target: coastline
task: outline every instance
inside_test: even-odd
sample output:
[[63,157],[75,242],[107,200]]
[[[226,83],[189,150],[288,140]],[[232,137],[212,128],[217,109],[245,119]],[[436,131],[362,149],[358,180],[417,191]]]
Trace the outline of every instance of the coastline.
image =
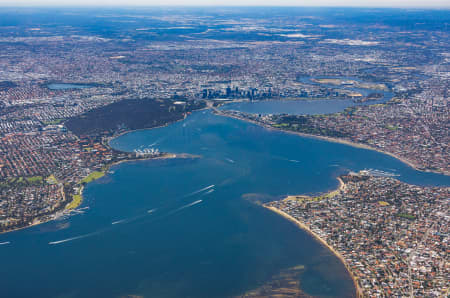
[[[183,154],[167,153],[163,153],[160,155],[155,157],[154,156],[134,159],[127,159],[116,161],[106,165],[104,170],[101,171],[105,174],[113,166],[123,163],[128,162],[148,160],[168,159],[181,158],[198,158],[202,156],[189,154],[181,153]],[[122,132],[116,135],[111,136],[104,139],[103,144],[111,149],[117,151],[121,150],[114,149],[110,144],[112,140],[129,133],[139,131],[156,129],[166,127],[175,123],[180,122],[186,120],[188,113],[184,113],[182,118],[174,121],[169,122],[159,126],[129,130]],[[81,196],[81,199],[77,205],[74,205],[74,207],[69,209],[67,208],[74,200],[68,202],[63,210],[69,211],[79,207],[83,203],[83,198],[82,193],[85,187],[82,187],[79,194],[77,194]],[[194,110],[190,113],[207,109],[210,107],[205,107],[201,109]],[[79,185],[84,178],[78,182]],[[93,181],[99,178],[92,180]]]
[[[180,122],[186,119],[188,115],[186,112],[183,117],[177,120],[169,122],[165,124],[153,127],[146,128],[142,128],[124,131],[112,136],[104,138],[106,142],[104,144],[110,147],[111,149],[115,150],[117,149],[113,149],[110,145],[110,141],[126,134],[138,131],[149,130],[161,128],[166,127],[170,125],[175,123]],[[204,109],[195,110],[191,112],[199,111],[208,108],[202,108]]]
[[[124,163],[136,161],[155,160],[168,159],[183,158],[187,158],[191,157],[194,158],[199,157],[194,155],[178,154],[168,153],[164,153],[160,155],[155,157],[148,157],[136,159],[127,159],[116,161],[107,165],[103,171],[104,175],[91,181],[92,182],[101,178],[102,178],[111,167]],[[81,198],[78,203],[79,204],[74,205],[69,208],[68,207],[75,199],[70,202],[67,203],[64,209],[64,211],[70,211],[75,209],[79,207],[83,202],[83,194],[84,186],[81,186],[80,190],[78,194],[75,195],[81,195]],[[79,183],[78,184],[83,180],[81,179]]]
[[[80,188],[80,192],[74,195],[80,195],[81,199],[79,200],[78,204],[71,206],[71,209],[67,208],[74,200],[66,203],[64,207],[60,210],[54,213],[48,215],[44,215],[43,218],[38,218],[34,219],[32,223],[28,225],[21,227],[12,228],[12,229],[0,232],[0,236],[1,235],[12,232],[26,229],[42,224],[52,221],[58,218],[61,211],[61,216],[65,212],[69,214],[75,209],[81,206],[83,202],[83,192],[84,188],[82,185]],[[150,160],[166,159],[185,158],[197,158],[201,156],[182,154],[165,153],[161,156],[144,158],[136,159],[128,159],[117,161],[107,165],[106,169],[104,170],[105,174],[112,166],[128,162]],[[62,187],[61,190],[64,198],[67,196]],[[85,178],[83,177],[80,181]],[[98,180],[95,179],[91,181]]]
[[[85,187],[81,186],[80,191],[77,195],[81,196],[77,203],[72,206],[70,205],[77,199],[72,199],[71,201],[66,203],[63,208],[58,211],[51,214],[45,215],[40,218],[39,217],[35,218],[31,224],[21,227],[17,227],[7,230],[0,232],[0,236],[7,233],[25,229],[52,221],[59,217],[59,212],[65,213],[63,212],[71,213],[75,209],[82,205],[83,201],[83,197],[82,193]],[[127,159],[116,161],[106,165],[104,170],[101,172],[105,173],[113,166],[123,163],[128,162],[148,160],[166,159],[181,158],[197,158],[201,157],[197,155],[185,154],[163,153],[159,156],[153,157],[148,157],[136,159]],[[188,115],[186,112],[182,118],[156,127],[138,129],[125,131],[113,136],[105,138],[104,145],[114,150],[119,151],[110,146],[110,141],[123,135],[136,131],[143,130],[147,130],[165,127],[177,122],[182,121],[186,119]],[[64,188],[62,185],[61,189],[64,200],[66,199],[66,193],[64,192]],[[206,107],[195,111],[205,110],[210,108]],[[77,184],[80,184],[82,180],[87,177],[84,177],[79,180]],[[102,177],[92,180],[91,182],[101,178]],[[67,208],[69,205],[71,208]]]
[[[161,155],[154,157],[153,156],[149,157],[140,158],[132,159],[127,159],[116,161],[106,165],[104,170],[101,171],[105,174],[113,166],[128,162],[150,160],[166,159],[183,158],[197,158],[201,156],[186,154],[162,153]],[[188,113],[184,113],[183,117],[177,120],[163,124],[163,125],[147,128],[143,128],[125,131],[115,135],[105,138],[103,144],[113,150],[120,151],[115,149],[110,145],[110,141],[126,134],[137,131],[145,130],[149,130],[166,127],[172,124],[183,121],[188,117]],[[79,195],[82,196],[77,205],[69,209],[67,208],[74,200],[68,202],[63,210],[68,211],[78,208],[83,202],[83,197],[82,193],[85,187],[81,187]],[[100,177],[90,181],[92,182],[102,177]],[[77,183],[80,184],[84,177]],[[204,108],[199,110],[207,109],[207,107]],[[65,196],[64,191],[63,194]]]
[[[0,235],[25,229],[45,223],[46,223],[55,219],[56,218],[50,218],[46,219],[40,218],[35,218],[31,224],[26,226],[20,227],[16,227],[9,230],[4,231],[0,232]],[[64,201],[66,196],[65,195],[64,188],[62,185],[61,188],[61,192],[64,199]],[[45,215],[43,216],[48,216],[50,217],[56,215],[59,211],[56,212],[50,215]],[[65,210],[65,206],[61,211],[61,212]]]
[[267,209],[275,213],[293,223],[298,227],[308,233],[312,236],[323,245],[327,248],[342,262],[349,274],[353,281],[355,287],[356,293],[356,298],[363,297],[363,292],[360,286],[359,287],[358,279],[353,273],[347,262],[343,256],[316,233],[310,229],[307,225],[281,210],[271,206],[266,206],[264,203],[262,206]]
[[[355,287],[356,295],[357,298],[363,297],[363,292],[358,282],[358,278],[355,276],[347,262],[340,252],[335,249],[316,233],[309,228],[306,224],[298,220],[292,216],[278,208],[264,204],[260,204],[265,208],[281,216],[289,221],[293,223],[299,228],[307,232],[328,249],[340,260],[345,267],[351,278]],[[330,190],[317,196],[299,195],[289,195],[283,198],[281,201],[286,200],[298,199],[298,197],[305,199],[313,199],[318,198],[320,199],[332,196],[333,197],[338,193],[346,189],[346,185],[340,177],[336,177],[340,185],[334,190]]]
[[17,231],[29,228],[54,220],[55,219],[44,220],[36,219],[32,224],[22,227],[17,227],[10,230],[5,231],[1,232],[0,231],[0,235],[2,235],[8,233]]
[[249,122],[268,129],[296,135],[304,137],[322,140],[330,142],[343,144],[357,148],[375,151],[384,154],[388,155],[398,160],[407,165],[415,170],[423,172],[427,172],[445,175],[450,177],[450,172],[446,171],[435,171],[427,169],[422,169],[418,166],[412,162],[408,160],[393,153],[369,146],[369,145],[353,142],[348,140],[330,137],[324,136],[315,135],[292,131],[280,129],[253,120],[224,113],[214,108],[214,113],[220,116],[232,118],[243,121]]

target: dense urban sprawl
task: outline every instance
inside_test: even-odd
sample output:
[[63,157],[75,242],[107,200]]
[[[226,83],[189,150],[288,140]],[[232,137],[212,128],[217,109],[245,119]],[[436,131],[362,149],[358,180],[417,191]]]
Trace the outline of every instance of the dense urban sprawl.
[[[395,155],[418,169],[450,174],[449,154],[450,130],[448,93],[450,80],[450,39],[446,24],[418,20],[412,24],[386,16],[353,18],[338,14],[318,15],[298,11],[287,14],[253,14],[246,10],[241,12],[231,9],[197,13],[182,10],[165,13],[150,11],[131,11],[125,16],[96,11],[78,23],[72,19],[70,24],[55,20],[51,25],[32,20],[32,14],[22,13],[21,17],[28,21],[9,24],[6,16],[0,25],[0,233],[52,220],[67,208],[74,208],[80,203],[83,185],[104,174],[111,164],[125,160],[162,156],[156,148],[147,148],[141,152],[126,153],[109,148],[108,138],[130,130],[161,126],[187,117],[191,111],[234,101],[293,100],[340,100],[353,106],[339,113],[319,115],[262,115],[215,109],[216,113],[252,121],[269,127],[359,144]],[[319,200],[297,197],[268,204],[296,218],[343,256],[364,295],[372,297],[425,297],[448,296],[449,282],[449,192],[448,188],[428,188],[409,185],[390,178],[351,174],[343,177],[345,189]],[[267,293],[280,294],[278,280],[298,285],[291,272],[302,271],[296,268],[278,274],[274,282],[256,289],[253,294]],[[12,11],[17,18],[21,11]]]
[[374,177],[365,171],[358,174],[352,173],[340,177],[344,184],[335,194],[316,197],[290,196],[283,200],[266,204],[288,214],[305,225],[309,230],[322,239],[342,256],[353,276],[364,297],[445,297],[449,291],[448,240],[450,221],[450,189],[421,187],[406,184],[389,177]]

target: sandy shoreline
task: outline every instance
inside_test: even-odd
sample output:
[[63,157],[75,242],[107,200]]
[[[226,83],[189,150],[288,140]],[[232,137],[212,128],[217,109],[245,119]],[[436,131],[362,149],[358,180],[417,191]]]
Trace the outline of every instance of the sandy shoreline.
[[[267,206],[266,204],[262,204],[263,207],[270,210],[274,212],[295,224],[296,226],[305,231],[311,235],[322,244],[332,252],[344,265],[353,281],[356,291],[356,297],[363,297],[363,291],[359,285],[357,277],[353,273],[347,262],[343,256],[335,249],[323,239],[316,233],[310,229],[307,225],[285,212],[275,207],[271,206]],[[325,196],[332,193],[344,191],[346,189],[346,185],[342,179],[339,176],[337,179],[339,183],[338,189],[328,191],[328,192],[319,196]],[[310,198],[315,198],[305,195],[301,197]],[[293,196],[287,196],[282,200],[288,199]]]
[[311,235],[323,245],[331,251],[344,265],[353,281],[356,291],[356,297],[363,297],[362,293],[363,293],[361,288],[359,285],[357,277],[353,273],[350,268],[348,264],[342,255],[324,240],[320,236],[314,232],[307,226],[303,223],[281,210],[271,206],[261,205],[265,208],[274,212],[295,224],[298,227]]
[[216,109],[214,111],[216,115],[232,118],[252,123],[260,126],[270,130],[274,130],[309,138],[324,140],[329,142],[338,143],[358,148],[375,151],[381,153],[388,155],[392,157],[401,161],[401,162],[418,171],[435,173],[449,176],[450,172],[445,171],[443,172],[424,169],[420,169],[417,165],[408,160],[393,153],[381,150],[382,149],[375,148],[365,144],[356,143],[348,140],[336,138],[315,135],[298,132],[285,130],[276,128],[253,120],[224,113]]

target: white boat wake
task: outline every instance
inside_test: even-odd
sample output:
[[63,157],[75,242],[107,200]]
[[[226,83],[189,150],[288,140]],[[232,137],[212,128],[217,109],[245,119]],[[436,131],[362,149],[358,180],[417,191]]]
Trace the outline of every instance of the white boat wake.
[[[160,143],[164,140],[164,137],[160,137],[162,138],[159,138],[152,143],[153,144],[148,145],[149,147],[154,146]],[[141,146],[142,147],[145,145]]]
[[114,225],[124,223],[128,223],[136,220],[146,216],[148,214],[150,214],[156,211],[157,209],[158,208],[154,208],[147,211],[147,214],[135,216],[133,217],[120,220],[112,222],[111,224]]
[[202,192],[212,188],[216,185],[213,184],[213,185],[208,186],[198,190],[190,193],[182,197],[184,198],[189,197]]
[[180,207],[168,213],[166,216],[168,216],[178,212],[182,210],[193,206],[202,202],[202,200],[198,200],[193,202]]
[[78,236],[65,239],[62,240],[49,242],[49,245],[55,245],[71,241],[86,238],[100,233],[104,230],[100,231],[99,231],[86,234]]
[[126,219],[122,219],[124,220],[115,221],[110,224],[114,225],[122,223],[126,221]]
[[[76,240],[82,239],[87,237],[94,236],[108,229],[103,229],[103,230],[91,233],[86,234],[65,239],[56,241],[49,242],[49,245],[55,245]],[[188,194],[183,197],[184,198],[198,194],[204,192],[202,196],[209,194],[215,191],[214,186],[216,185],[212,184],[214,185],[210,185]],[[166,216],[171,215],[180,211],[198,204],[204,201],[200,199],[190,203],[182,206],[168,213]],[[115,221],[110,224],[114,225],[130,222],[146,216],[147,215],[140,215],[132,218]],[[151,209],[147,211],[148,215],[154,212],[158,209],[154,208],[156,209]],[[9,242],[3,242],[5,243],[0,243],[0,245],[5,244],[9,244]]]
[[215,191],[215,189],[211,189],[201,195],[202,196],[204,196],[209,194]]
[[196,201],[195,201],[186,205],[183,206],[175,210],[174,212],[177,212],[190,207],[200,203],[202,202],[202,200],[198,200]]
[[11,243],[8,241],[4,242],[1,242],[0,245],[6,245]]

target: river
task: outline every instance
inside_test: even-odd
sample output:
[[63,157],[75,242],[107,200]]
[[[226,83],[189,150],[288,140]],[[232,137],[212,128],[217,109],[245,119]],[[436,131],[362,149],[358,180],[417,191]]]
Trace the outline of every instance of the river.
[[336,177],[341,173],[369,168],[395,173],[401,181],[425,185],[450,185],[450,177],[437,174],[420,172],[387,155],[377,152],[271,130],[243,121],[215,115],[209,110],[195,112],[184,120],[161,128],[131,132],[111,141],[113,148],[129,151],[140,148],[154,147],[166,152],[197,154],[200,158],[186,159],[150,160],[120,164],[113,167],[111,173],[87,186],[84,191],[85,199],[81,207],[90,207],[82,214],[18,231],[0,235],[0,248],[1,276],[0,283],[3,297],[122,297],[128,295],[140,295],[146,297],[226,297],[242,294],[265,283],[284,270],[300,265],[305,267],[294,278],[300,282],[301,289],[311,295],[334,297],[351,297],[355,291],[352,282],[343,265],[332,254],[309,235],[284,219],[255,203],[277,199],[288,194],[312,194],[336,188],[338,184]]

